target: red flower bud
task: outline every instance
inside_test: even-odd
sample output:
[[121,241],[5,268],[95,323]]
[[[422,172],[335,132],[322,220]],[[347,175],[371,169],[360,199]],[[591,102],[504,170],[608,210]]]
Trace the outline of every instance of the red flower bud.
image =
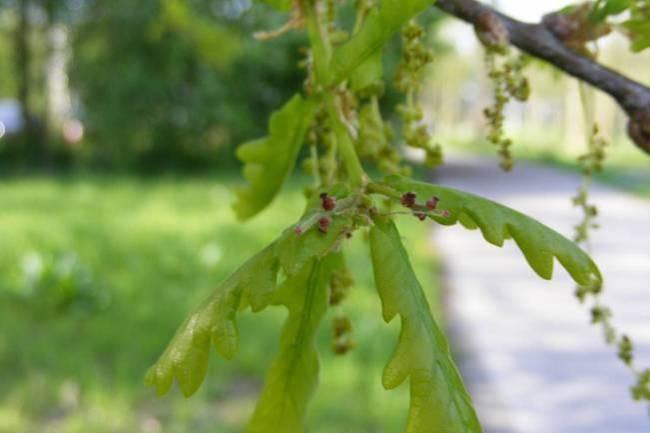
[[331,223],[331,219],[325,216],[320,218],[318,222],[319,230],[323,233],[327,233],[329,229]]
[[400,201],[402,205],[409,208],[413,208],[415,206],[416,202],[416,194],[413,192],[408,192],[404,194],[403,194]]
[[433,197],[426,202],[426,207],[431,210],[435,210],[437,207],[440,201],[441,200],[437,197]]
[[323,210],[327,211],[331,211],[335,209],[336,205],[336,198],[330,196],[326,193],[322,193],[320,196],[321,200],[321,203]]
[[425,221],[427,217],[426,213],[420,212],[415,212],[414,215],[421,221]]

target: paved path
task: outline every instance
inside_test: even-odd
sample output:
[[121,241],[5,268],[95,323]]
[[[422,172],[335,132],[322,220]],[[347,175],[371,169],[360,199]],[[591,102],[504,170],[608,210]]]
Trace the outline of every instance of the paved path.
[[[629,397],[630,374],[619,362],[613,349],[605,346],[600,331],[589,324],[589,313],[573,296],[574,287],[565,271],[556,263],[555,279],[550,283],[537,278],[512,241],[502,249],[486,244],[479,233],[456,227],[436,231],[436,240],[443,253],[450,288],[448,302],[454,340],[467,355],[462,367],[487,433],[650,433],[650,418],[647,407],[634,402]],[[607,282],[605,301],[614,308],[615,322],[641,346],[638,354],[643,366],[650,366],[650,201],[645,201],[603,186],[597,186],[592,196],[600,206],[602,229],[593,236],[594,257],[600,265]],[[580,183],[577,176],[550,168],[520,164],[512,174],[501,174],[494,161],[465,160],[453,162],[440,173],[439,182],[490,198],[527,213],[569,237],[581,214],[570,205],[570,197]]]

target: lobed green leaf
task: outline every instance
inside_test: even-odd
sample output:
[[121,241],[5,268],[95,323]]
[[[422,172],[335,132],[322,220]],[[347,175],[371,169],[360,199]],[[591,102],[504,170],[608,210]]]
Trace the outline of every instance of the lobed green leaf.
[[252,258],[215,290],[213,294],[192,313],[188,317],[180,327],[165,351],[146,375],[145,382],[149,385],[155,387],[159,395],[167,394],[175,377],[183,393],[187,397],[195,393],[203,381],[207,372],[210,344],[212,343],[221,356],[227,359],[233,358],[239,347],[239,335],[236,319],[236,315],[242,303],[249,303],[256,310],[263,309],[269,302],[270,295],[275,290],[278,270],[274,243]]
[[291,173],[305,136],[307,130],[312,121],[316,108],[316,103],[312,100],[303,98],[299,95],[295,95],[289,102],[271,116],[269,126],[269,136],[243,144],[237,149],[237,156],[244,163],[243,174],[250,185],[237,189],[237,200],[233,207],[239,219],[246,220],[256,215],[271,203]]
[[591,258],[573,242],[541,223],[519,212],[489,200],[461,191],[432,184],[418,182],[401,177],[393,176],[386,180],[387,185],[401,192],[413,191],[423,199],[435,196],[440,199],[440,208],[449,211],[449,217],[435,217],[436,221],[444,225],[453,225],[460,221],[467,228],[479,227],[486,241],[501,248],[506,239],[514,239],[532,269],[543,279],[552,279],[555,257],[579,285],[588,285],[602,280],[600,271]]
[[370,234],[371,251],[376,285],[382,301],[384,320],[389,323],[398,314],[401,319],[401,330],[397,347],[383,373],[383,384],[386,389],[394,389],[410,377],[410,407],[406,433],[478,433],[482,431],[470,397],[452,358],[447,340],[433,318],[425,296],[411,266],[407,253],[402,244],[399,233],[393,222],[389,220],[377,220]]
[[380,9],[371,13],[358,33],[354,37],[334,51],[330,67],[330,73],[333,83],[338,83],[349,77],[356,68],[363,64],[382,49],[391,37],[409,20],[433,4],[432,0],[382,0]]
[[[323,259],[332,253],[352,223],[350,215],[336,215],[333,220],[328,233],[321,233],[316,227],[312,227],[299,236],[294,231],[295,226],[290,227],[274,242],[247,262],[217,288],[210,297],[194,310],[179,328],[165,351],[147,373],[145,381],[148,385],[155,387],[159,395],[167,394],[175,378],[185,396],[190,396],[199,388],[206,376],[210,347],[214,346],[218,353],[226,359],[234,358],[239,346],[239,333],[237,323],[237,313],[248,305],[255,313],[271,305],[285,304],[291,311],[294,307],[285,291],[297,284],[296,279],[313,267],[313,262]],[[316,219],[318,215],[318,200],[314,199],[299,224]],[[284,281],[278,291],[278,280],[282,277]],[[265,411],[263,404],[259,411]]]
[[279,354],[273,363],[267,376],[266,382],[249,426],[250,433],[299,433],[303,431],[303,424],[307,406],[317,386],[319,367],[318,355],[315,345],[315,336],[327,308],[327,288],[332,268],[331,260],[327,258],[322,261],[314,260],[304,266],[300,273],[286,281],[274,296],[273,305],[285,305],[290,312],[282,333]]

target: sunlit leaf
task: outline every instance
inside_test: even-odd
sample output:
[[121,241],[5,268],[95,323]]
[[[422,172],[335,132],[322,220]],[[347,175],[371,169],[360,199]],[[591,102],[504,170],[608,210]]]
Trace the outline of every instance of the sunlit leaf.
[[237,156],[245,165],[243,171],[245,177],[249,185],[237,190],[237,200],[233,207],[238,217],[243,220],[253,217],[271,203],[292,171],[298,154],[303,143],[306,132],[313,118],[316,106],[312,100],[305,100],[300,95],[296,95],[280,110],[271,115],[268,137],[242,144],[237,151]]
[[382,0],[380,9],[371,13],[361,29],[352,39],[334,51],[330,67],[330,73],[334,83],[342,81],[349,77],[353,70],[363,64],[383,48],[389,39],[409,20],[433,4],[432,0]]
[[440,198],[440,208],[449,211],[449,217],[437,217],[436,220],[443,225],[452,225],[461,220],[466,227],[478,226],[486,241],[501,247],[507,239],[514,239],[524,255],[528,263],[538,275],[545,279],[552,279],[554,259],[555,257],[579,285],[588,285],[602,279],[599,269],[589,256],[573,242],[551,229],[526,215],[494,202],[468,193],[437,185],[419,182],[400,177],[394,176],[386,179],[386,184],[401,192],[413,191],[422,199],[434,196]]
[[356,92],[359,92],[382,83],[383,73],[383,58],[381,50],[379,50],[363,63],[353,71],[350,77],[350,88]]
[[410,407],[406,433],[478,433],[482,431],[471,400],[452,358],[446,338],[433,319],[424,293],[414,273],[396,227],[391,220],[381,220],[371,229],[370,240],[375,282],[382,301],[384,320],[389,323],[398,314],[401,320],[401,330],[397,348],[384,371],[383,384],[386,389],[393,389],[410,378]]
[[331,271],[329,259],[323,261],[313,260],[303,268],[300,273],[286,281],[274,296],[273,304],[287,306],[289,315],[282,333],[280,351],[267,376],[265,385],[249,426],[250,433],[302,433],[306,408],[317,386],[319,365],[314,339],[327,307],[327,292],[326,287]]
[[296,286],[296,276],[304,274],[314,261],[319,261],[330,255],[351,224],[351,216],[339,215],[334,218],[328,232],[323,234],[314,226],[308,227],[302,235],[297,235],[294,230],[297,225],[305,224],[318,218],[318,202],[315,198],[310,204],[309,209],[295,227],[291,226],[274,242],[247,262],[215,290],[181,325],[167,348],[147,374],[146,383],[156,388],[159,395],[167,393],[176,379],[184,395],[190,396],[197,390],[205,378],[211,344],[226,359],[232,359],[238,350],[239,340],[237,313],[249,305],[254,312],[260,311],[272,304],[283,303],[287,298],[283,290],[277,291],[277,282],[281,274],[286,280],[280,287]]
[[199,388],[206,375],[211,342],[224,358],[230,359],[236,354],[239,343],[239,335],[236,319],[236,315],[243,298],[259,310],[269,303],[269,294],[275,290],[277,275],[277,260],[275,260],[275,244],[272,244],[245,264],[215,290],[213,294],[192,313],[179,328],[172,341],[156,363],[148,372],[146,378],[146,384],[156,387],[158,394],[162,395],[168,392],[175,377],[185,397],[190,396]]

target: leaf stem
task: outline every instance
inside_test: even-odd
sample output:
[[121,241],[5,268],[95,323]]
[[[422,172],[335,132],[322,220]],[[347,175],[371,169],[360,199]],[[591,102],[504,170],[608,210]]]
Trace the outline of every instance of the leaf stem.
[[362,166],[354,146],[353,139],[340,116],[340,111],[335,96],[335,90],[326,86],[329,81],[329,67],[332,54],[332,49],[329,39],[328,30],[323,26],[322,19],[323,15],[320,9],[323,1],[317,0],[316,2],[304,1],[304,10],[307,17],[309,39],[312,47],[316,83],[318,91],[322,93],[325,104],[333,129],[341,158],[352,183],[356,187],[362,187],[367,181],[368,177]]
[[355,187],[360,187],[367,183],[368,176],[365,173],[357,154],[351,137],[348,131],[340,117],[340,113],[333,95],[328,93],[325,97],[325,102],[339,149],[340,154],[348,174]]
[[314,2],[308,0],[303,2],[304,12],[307,18],[307,28],[309,40],[311,46],[315,75],[315,80],[317,84],[321,85],[329,81],[329,65],[332,54],[332,50],[326,28],[325,30],[321,23],[321,13],[319,9],[321,2],[318,0]]

